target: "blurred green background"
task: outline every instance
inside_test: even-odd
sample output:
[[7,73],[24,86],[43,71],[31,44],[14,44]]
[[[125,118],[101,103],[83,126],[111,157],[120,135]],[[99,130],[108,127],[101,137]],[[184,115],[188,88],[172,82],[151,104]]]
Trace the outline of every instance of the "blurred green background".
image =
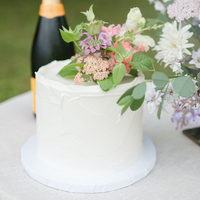
[[[32,43],[37,24],[39,7],[41,0],[8,0],[1,3],[0,10],[0,22],[1,26],[0,37],[0,102],[19,94],[30,90],[30,73],[31,75],[30,56]],[[155,18],[157,14],[154,9],[152,4],[150,6],[148,0],[74,0],[70,1],[64,0],[62,2],[65,8],[68,25],[74,28],[77,23],[79,23],[85,19],[84,15],[80,14],[81,11],[85,11],[92,4],[94,4],[94,10],[96,17],[113,24],[122,24],[125,22],[127,14],[132,7],[139,7],[142,13],[145,18]],[[155,39],[155,37],[152,32],[149,32]]]

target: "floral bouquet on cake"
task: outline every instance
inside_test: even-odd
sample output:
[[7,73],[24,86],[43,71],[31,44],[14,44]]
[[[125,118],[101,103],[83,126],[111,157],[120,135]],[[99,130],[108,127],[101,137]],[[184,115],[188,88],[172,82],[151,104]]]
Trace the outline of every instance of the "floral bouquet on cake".
[[[200,111],[199,105],[200,101],[199,91],[200,81],[200,75],[199,71],[200,65],[200,49],[195,49],[195,44],[200,41],[198,33],[200,30],[199,26],[200,0],[177,0],[173,1],[165,0],[161,1],[153,0],[149,0],[150,3],[154,3],[156,10],[161,11],[157,19],[148,19],[146,24],[146,21],[137,7],[131,9],[127,16],[126,22],[122,25],[109,24],[101,20],[96,20],[93,11],[93,4],[87,12],[82,12],[87,18],[87,22],[77,25],[74,30],[64,28],[60,30],[63,40],[67,42],[74,42],[80,52],[71,58],[72,61],[59,72],[59,76],[66,77],[74,76],[75,85],[80,85],[84,82],[96,82],[102,90],[106,92],[115,87],[121,82],[126,73],[136,77],[141,73],[148,71],[152,72],[152,79],[139,84],[127,90],[116,103],[123,107],[122,114],[129,108],[134,111],[140,108],[145,98],[150,112],[156,111],[159,119],[162,111],[170,103],[174,108],[174,113],[172,117],[172,121],[177,122],[177,127],[186,125],[191,121],[199,121]],[[164,63],[164,67],[168,66],[172,69],[173,75],[169,76],[162,72],[162,66],[158,71],[154,66],[154,59],[150,58],[146,53],[151,46],[157,52],[155,59]],[[143,33],[152,29],[161,32],[160,40],[156,46],[153,38]],[[152,88],[147,90],[146,82],[152,82]],[[192,38],[196,40],[192,42],[187,41]],[[166,9],[168,14],[166,16]]]

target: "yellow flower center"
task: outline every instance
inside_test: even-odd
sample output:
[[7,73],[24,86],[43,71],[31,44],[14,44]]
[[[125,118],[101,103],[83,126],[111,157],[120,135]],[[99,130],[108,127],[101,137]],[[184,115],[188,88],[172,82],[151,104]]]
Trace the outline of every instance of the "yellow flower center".
[[176,44],[173,44],[174,48],[177,48]]

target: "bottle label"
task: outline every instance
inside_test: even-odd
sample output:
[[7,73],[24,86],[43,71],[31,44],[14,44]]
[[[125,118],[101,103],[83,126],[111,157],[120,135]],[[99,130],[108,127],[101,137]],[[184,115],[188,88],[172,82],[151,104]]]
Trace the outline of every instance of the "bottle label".
[[54,4],[46,5],[41,4],[40,6],[39,15],[44,17],[47,18],[51,19],[52,18],[65,15],[65,12],[63,4],[59,4],[53,5]]
[[30,84],[31,82],[32,99],[33,97],[32,103],[33,101],[33,108],[32,106],[33,110],[33,113],[36,114],[36,102],[35,98],[36,92],[36,82],[35,78],[31,77]]

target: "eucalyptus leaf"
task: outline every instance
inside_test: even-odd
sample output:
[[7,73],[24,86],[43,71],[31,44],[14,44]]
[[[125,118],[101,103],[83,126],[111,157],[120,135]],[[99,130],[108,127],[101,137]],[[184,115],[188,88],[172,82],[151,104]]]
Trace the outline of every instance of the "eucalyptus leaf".
[[164,97],[163,95],[162,100],[158,110],[157,115],[157,116],[159,120],[161,116],[161,113],[163,106],[164,101],[168,90],[169,85],[168,85],[164,93]]
[[156,90],[162,90],[169,82],[169,78],[162,72],[154,72],[152,76],[153,83],[156,85]]
[[147,28],[148,26],[152,26],[160,22],[158,19],[154,18],[147,18],[147,22],[146,24]]
[[134,69],[140,70],[144,72],[148,70],[148,68],[152,65],[153,61],[153,59],[152,59],[148,56],[143,53],[137,52],[133,55],[132,62],[129,62],[130,65],[133,66]]
[[200,89],[200,71],[197,75],[198,88],[199,87]]
[[141,83],[135,86],[135,89],[134,87],[132,95],[134,99],[138,99],[137,100],[142,98],[143,97],[144,97],[146,90],[146,83],[144,82]]
[[97,81],[99,84],[102,90],[106,92],[110,90],[113,86],[113,79],[111,74],[110,74],[107,79],[99,80]]
[[144,95],[141,99],[134,99],[131,104],[130,107],[131,110],[134,111],[138,110],[142,105],[144,101],[144,97],[145,99]]
[[133,97],[129,95],[124,97],[118,102],[118,106],[119,104],[120,106],[129,104],[133,99]]
[[121,99],[125,97],[125,96],[132,95],[133,89],[136,87],[134,86],[130,88],[119,98],[120,99],[116,102],[118,103]]
[[129,73],[131,75],[134,77],[138,77],[138,71],[135,69],[131,69]]
[[175,1],[166,1],[168,2],[164,2],[164,5],[167,9],[168,6],[174,2]]
[[118,85],[124,76],[126,72],[126,68],[124,64],[122,63],[117,63],[114,68],[113,71],[113,76],[114,88]]
[[193,77],[197,77],[198,72],[199,74],[199,69],[192,69],[183,65],[182,64],[181,68],[183,71],[183,73],[181,74],[185,75],[189,75]]
[[131,101],[126,105],[124,106],[121,112],[121,114],[122,116],[129,107],[132,103],[133,102],[133,98],[132,101]]
[[188,98],[192,95],[194,94],[195,90],[195,86],[191,78],[186,76],[182,76],[184,77],[179,77],[174,80],[173,84],[173,88],[177,94],[178,93],[180,96]]
[[161,13],[158,13],[158,18],[161,22],[165,23],[169,21],[168,20],[166,16]]

